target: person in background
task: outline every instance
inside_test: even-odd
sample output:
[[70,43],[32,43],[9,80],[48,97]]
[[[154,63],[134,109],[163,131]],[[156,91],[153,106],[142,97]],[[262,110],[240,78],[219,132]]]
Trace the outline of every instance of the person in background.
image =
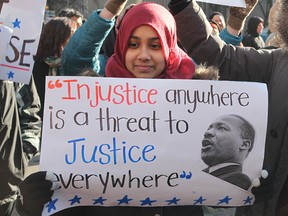
[[[171,11],[174,15],[177,25],[177,32],[182,44],[189,54],[197,63],[206,62],[209,67],[211,65],[219,67],[219,72],[221,80],[227,80],[250,81],[266,83],[268,90],[268,119],[263,169],[267,169],[269,174],[267,178],[260,178],[260,187],[255,187],[251,190],[255,195],[256,199],[254,205],[248,206],[238,207],[236,214],[241,216],[252,215],[263,216],[288,215],[288,203],[287,205],[288,183],[288,145],[288,103],[287,99],[288,73],[285,72],[288,70],[288,35],[287,29],[288,21],[288,0],[280,0],[276,29],[281,40],[281,47],[277,49],[267,49],[241,48],[225,44],[219,37],[211,35],[212,29],[201,7],[197,4],[195,0],[171,0],[169,6]],[[246,0],[247,8],[230,8],[228,20],[227,33],[236,37],[242,29],[243,24],[245,20],[258,1],[256,0]],[[229,22],[230,18],[234,22]]]
[[71,19],[77,23],[77,28],[79,28],[86,20],[85,18],[84,20],[84,15],[78,11],[72,8],[65,8],[63,9],[58,13],[58,17],[67,17]]
[[226,24],[225,19],[222,13],[221,13],[217,11],[214,12],[210,15],[208,19],[211,22],[212,21],[217,23],[219,27],[219,32],[221,32],[225,27],[226,29]]
[[211,20],[209,21],[211,25],[211,26],[213,29],[212,33],[214,34],[218,34],[219,36],[220,32],[220,28],[217,22]]
[[247,29],[242,41],[243,46],[248,47],[253,47],[256,49],[264,48],[265,47],[265,43],[261,35],[262,32],[264,27],[264,25],[263,27],[264,21],[261,17],[255,16],[251,17],[250,17],[247,24]]
[[36,87],[40,98],[41,104],[41,109],[39,114],[43,119],[43,113],[45,93],[45,76],[56,76],[63,75],[61,66],[61,62],[62,52],[67,42],[77,29],[77,25],[76,22],[66,17],[54,17],[47,22],[44,26],[42,30],[36,55],[34,57],[34,61],[33,74],[35,81]]
[[[230,7],[229,12],[235,16],[229,16],[226,23],[226,28],[225,28],[221,31],[219,35],[222,40],[227,44],[230,44],[236,46],[243,47],[243,42],[242,44],[243,37],[241,32],[242,31],[245,24],[246,20],[246,18],[250,15],[254,8],[255,8],[256,4],[252,6],[248,4],[246,4],[248,8],[244,8]],[[234,34],[230,34],[231,31],[233,31],[232,27],[239,29],[241,29],[241,31],[234,32],[236,33]],[[237,15],[238,15],[242,16],[244,11],[245,11],[245,16],[243,17],[237,17]],[[188,3],[191,0],[187,0]],[[241,20],[241,22],[238,21]]]

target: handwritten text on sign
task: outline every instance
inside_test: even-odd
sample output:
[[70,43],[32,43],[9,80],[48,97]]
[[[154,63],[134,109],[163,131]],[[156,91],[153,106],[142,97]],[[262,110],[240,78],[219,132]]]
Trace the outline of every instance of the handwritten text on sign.
[[[0,60],[0,79],[13,81],[28,84],[30,80],[34,63],[33,56],[36,54],[40,35],[44,19],[43,20],[46,0],[12,0],[7,3],[3,3],[3,7],[0,14],[0,24],[10,28],[13,32],[12,36],[3,31],[0,31],[0,46],[1,48],[5,47],[5,52]],[[1,39],[9,37],[10,37],[10,41],[8,47],[6,45],[6,41]]]
[[[65,208],[79,205],[130,206],[206,205],[229,206],[247,205],[252,204],[254,198],[249,189],[247,190],[202,171],[207,167],[201,157],[205,142],[203,138],[205,133],[213,121],[220,116],[234,114],[249,120],[257,134],[253,149],[249,154],[243,166],[243,171],[252,179],[257,178],[262,167],[265,138],[267,109],[267,93],[265,84],[238,82],[186,80],[128,79],[73,77],[48,77],[46,84],[46,93],[42,144],[40,165],[42,170],[52,170],[56,175],[59,188],[54,194],[51,203],[44,208],[44,213],[48,215]],[[264,108],[259,111],[259,105]],[[257,112],[257,116],[252,114]]]

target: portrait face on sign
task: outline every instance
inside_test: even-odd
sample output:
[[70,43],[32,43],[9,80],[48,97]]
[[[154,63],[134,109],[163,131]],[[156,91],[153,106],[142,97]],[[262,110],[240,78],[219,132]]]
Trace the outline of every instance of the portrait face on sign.
[[253,147],[255,138],[255,129],[247,120],[240,116],[232,114],[227,114],[229,115],[220,116],[209,126],[204,135],[204,139],[202,140],[201,157],[204,162],[209,167],[202,171],[204,171],[212,175],[246,190],[251,186],[251,179],[241,171],[245,160]]

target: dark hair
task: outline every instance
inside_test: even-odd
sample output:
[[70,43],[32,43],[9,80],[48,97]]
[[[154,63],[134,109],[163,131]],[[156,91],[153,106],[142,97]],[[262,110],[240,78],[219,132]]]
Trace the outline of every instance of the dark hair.
[[226,18],[224,16],[221,12],[216,11],[214,12],[209,16],[208,20],[211,21],[215,15],[218,15],[224,17],[222,18]]
[[62,50],[63,48],[74,32],[74,29],[76,29],[76,22],[75,22],[69,18],[65,17],[55,17],[51,19],[50,19],[43,27],[40,38],[37,53],[35,57],[33,58],[36,60],[40,60],[40,61],[48,57],[61,57],[62,55]]
[[254,36],[258,36],[259,35],[257,31],[257,25],[258,27],[259,23],[263,23],[264,25],[264,21],[261,17],[257,16],[252,16],[254,17],[250,17],[248,21],[247,28],[246,32]]
[[243,121],[243,123],[240,127],[242,132],[241,131],[241,136],[243,139],[247,139],[251,141],[251,145],[249,149],[248,148],[248,152],[251,152],[252,148],[253,149],[255,138],[255,130],[254,128],[249,121],[248,121],[244,118],[240,116],[235,114],[232,114],[230,115],[238,118]]
[[59,17],[66,17],[70,18],[76,16],[74,17],[81,18],[79,17],[83,18],[84,17],[83,14],[76,10],[72,8],[65,8],[61,10],[58,14]]

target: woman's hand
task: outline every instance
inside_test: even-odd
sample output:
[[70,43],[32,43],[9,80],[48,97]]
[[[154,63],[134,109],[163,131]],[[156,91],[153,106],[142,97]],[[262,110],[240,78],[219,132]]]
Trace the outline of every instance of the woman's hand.
[[251,191],[254,194],[255,198],[255,202],[253,203],[258,203],[263,201],[271,199],[273,196],[274,189],[273,184],[273,177],[271,174],[269,175],[268,171],[264,169],[263,169],[261,173],[261,177],[256,179],[254,179],[253,184]]
[[55,183],[52,182],[56,175],[50,172],[41,171],[32,174],[25,178],[19,186],[20,194],[19,198],[16,203],[16,208],[20,215],[31,215],[36,216],[41,215],[45,204],[50,201],[52,196],[55,189]]

